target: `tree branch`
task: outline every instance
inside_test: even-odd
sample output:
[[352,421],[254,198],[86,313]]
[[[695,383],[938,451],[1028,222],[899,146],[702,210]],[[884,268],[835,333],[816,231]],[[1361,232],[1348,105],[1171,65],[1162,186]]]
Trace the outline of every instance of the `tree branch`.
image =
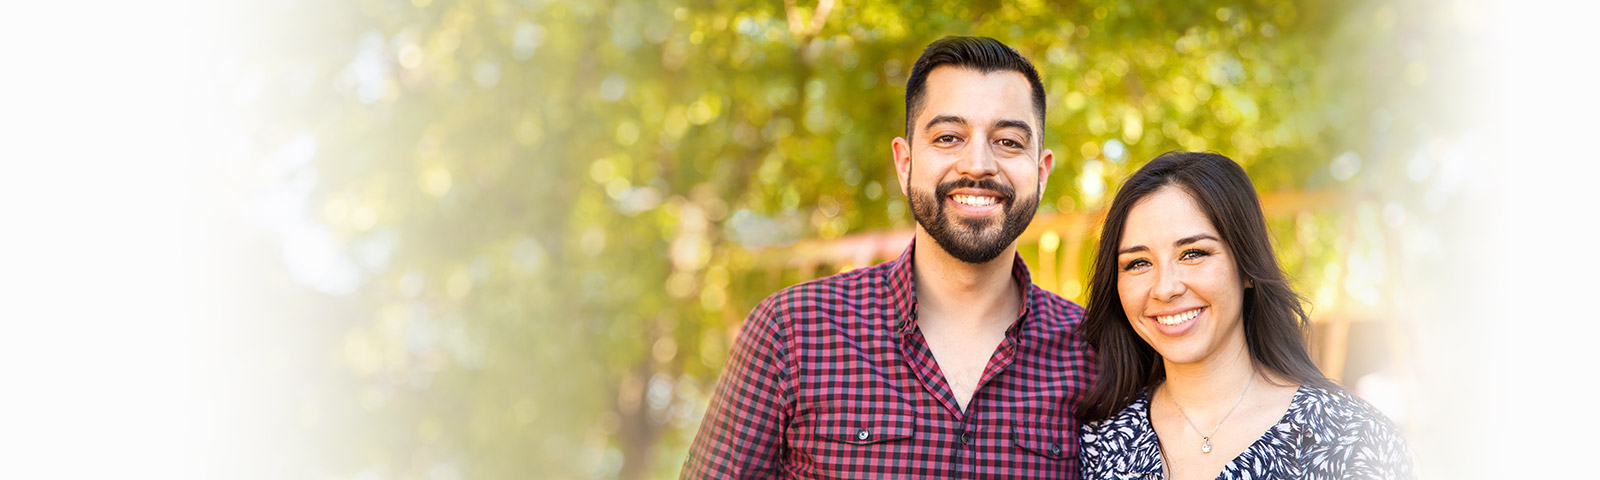
[[836,4],[836,0],[820,0],[809,21],[803,19],[795,0],[785,0],[784,4],[787,22],[790,31],[802,44],[814,37],[820,32],[832,10]]

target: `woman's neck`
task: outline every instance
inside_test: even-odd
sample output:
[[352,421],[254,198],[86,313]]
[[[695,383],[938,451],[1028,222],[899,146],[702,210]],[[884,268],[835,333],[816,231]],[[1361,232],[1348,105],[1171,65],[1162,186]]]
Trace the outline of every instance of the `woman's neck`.
[[1187,409],[1200,412],[1228,409],[1236,400],[1249,382],[1267,380],[1258,377],[1257,369],[1241,338],[1236,348],[1225,349],[1223,354],[1194,363],[1178,365],[1163,359],[1166,378],[1163,387]]

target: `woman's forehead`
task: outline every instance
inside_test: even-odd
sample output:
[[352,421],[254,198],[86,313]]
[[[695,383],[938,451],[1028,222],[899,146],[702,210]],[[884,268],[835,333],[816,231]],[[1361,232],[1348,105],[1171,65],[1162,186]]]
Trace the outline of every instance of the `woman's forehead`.
[[1190,237],[1199,234],[1217,234],[1206,213],[1192,195],[1180,188],[1168,185],[1160,188],[1136,201],[1130,209],[1124,225],[1121,247],[1143,245],[1147,247],[1170,246],[1171,241]]

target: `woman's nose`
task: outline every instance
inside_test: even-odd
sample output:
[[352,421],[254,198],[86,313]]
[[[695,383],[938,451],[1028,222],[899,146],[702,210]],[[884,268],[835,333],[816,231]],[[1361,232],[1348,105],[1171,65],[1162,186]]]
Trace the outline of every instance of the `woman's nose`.
[[1165,301],[1172,301],[1184,294],[1187,289],[1179,269],[1170,267],[1159,267],[1155,273],[1156,277],[1156,283],[1152,291],[1152,297],[1158,300]]

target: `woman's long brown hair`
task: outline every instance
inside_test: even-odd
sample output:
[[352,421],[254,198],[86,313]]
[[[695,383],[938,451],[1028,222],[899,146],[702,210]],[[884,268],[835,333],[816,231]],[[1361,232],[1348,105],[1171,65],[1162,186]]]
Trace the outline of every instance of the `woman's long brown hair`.
[[1255,368],[1268,370],[1290,381],[1332,389],[1338,389],[1312,362],[1305,339],[1309,321],[1300,297],[1289,284],[1274,255],[1257,194],[1246,173],[1236,162],[1220,154],[1176,151],[1160,155],[1129,176],[1109,207],[1092,270],[1084,328],[1087,342],[1097,354],[1098,373],[1093,388],[1080,400],[1076,413],[1081,421],[1096,421],[1109,418],[1165,378],[1159,354],[1134,331],[1123,309],[1118,291],[1117,253],[1129,212],[1143,198],[1166,186],[1177,186],[1193,197],[1234,255],[1238,270],[1254,286],[1244,291],[1242,314],[1247,346]]

